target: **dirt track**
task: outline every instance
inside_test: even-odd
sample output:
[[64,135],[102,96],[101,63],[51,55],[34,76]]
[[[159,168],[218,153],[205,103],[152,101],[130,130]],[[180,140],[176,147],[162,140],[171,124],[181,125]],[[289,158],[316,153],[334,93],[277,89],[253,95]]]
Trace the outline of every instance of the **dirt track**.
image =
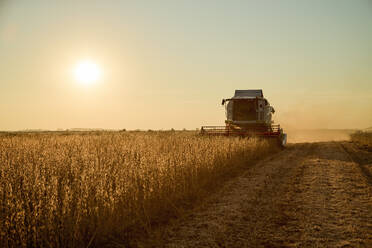
[[289,145],[287,149],[251,167],[242,175],[226,183],[222,190],[209,198],[203,205],[184,218],[178,220],[165,230],[161,236],[163,241],[161,246],[172,247],[372,247],[372,152],[361,149],[354,144],[347,142],[323,142],[319,143],[306,143]]

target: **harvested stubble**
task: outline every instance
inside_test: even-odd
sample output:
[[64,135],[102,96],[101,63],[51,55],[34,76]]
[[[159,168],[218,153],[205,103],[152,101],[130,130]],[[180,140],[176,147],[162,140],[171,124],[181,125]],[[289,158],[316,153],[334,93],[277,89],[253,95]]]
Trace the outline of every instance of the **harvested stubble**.
[[372,147],[372,132],[366,132],[358,131],[360,132],[356,132],[350,135],[352,141],[360,143],[360,144]]
[[249,162],[268,154],[273,147],[266,141],[219,137],[200,137],[194,133],[186,132],[98,132],[77,134],[24,134],[0,136],[0,247],[79,247],[113,245],[119,243],[129,246],[134,234],[147,231],[153,224],[177,214],[178,209],[195,200],[214,185],[228,173],[239,167],[249,166]]

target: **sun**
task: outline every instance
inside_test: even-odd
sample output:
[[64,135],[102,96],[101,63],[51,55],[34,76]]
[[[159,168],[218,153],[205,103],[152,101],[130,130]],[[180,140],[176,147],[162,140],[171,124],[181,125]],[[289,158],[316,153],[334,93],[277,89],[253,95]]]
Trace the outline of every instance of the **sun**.
[[97,64],[92,61],[88,60],[84,60],[76,64],[75,71],[74,70],[75,77],[77,81],[78,82],[82,84],[91,84],[98,81],[101,77],[102,73],[101,69]]

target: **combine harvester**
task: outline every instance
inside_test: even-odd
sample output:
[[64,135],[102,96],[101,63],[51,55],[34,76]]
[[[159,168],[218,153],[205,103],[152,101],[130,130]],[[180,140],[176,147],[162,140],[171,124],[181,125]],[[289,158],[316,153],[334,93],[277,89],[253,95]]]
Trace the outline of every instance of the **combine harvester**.
[[262,90],[235,90],[235,95],[231,98],[222,100],[222,105],[225,105],[226,115],[225,126],[202,126],[200,133],[204,135],[239,136],[240,137],[260,137],[276,139],[281,146],[285,146],[287,139],[287,134],[283,133],[283,129],[278,125],[274,125],[272,119],[272,115],[275,111],[273,107],[269,103],[263,96]]

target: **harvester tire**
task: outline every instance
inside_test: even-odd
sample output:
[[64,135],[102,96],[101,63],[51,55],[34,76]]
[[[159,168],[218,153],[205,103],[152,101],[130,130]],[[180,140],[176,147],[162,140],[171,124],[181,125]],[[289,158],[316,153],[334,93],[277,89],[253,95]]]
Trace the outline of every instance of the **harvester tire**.
[[287,143],[287,135],[286,133],[282,133],[279,137],[278,139],[279,143],[279,144],[281,147],[285,147]]

